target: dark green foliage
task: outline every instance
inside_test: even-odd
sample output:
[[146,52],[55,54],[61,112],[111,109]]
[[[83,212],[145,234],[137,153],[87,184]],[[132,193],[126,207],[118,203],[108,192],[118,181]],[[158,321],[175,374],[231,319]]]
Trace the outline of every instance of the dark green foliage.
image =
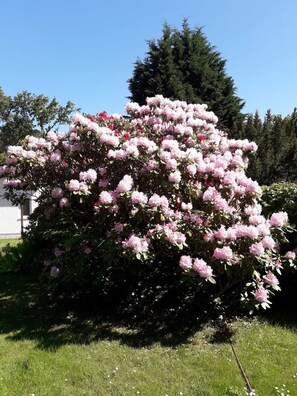
[[289,240],[290,249],[297,247],[297,183],[288,183],[284,182],[282,183],[275,183],[269,186],[262,187],[263,191],[262,199],[263,203],[263,212],[265,216],[269,216],[274,212],[284,211],[288,213],[289,222],[296,230],[287,236]]
[[65,107],[60,105],[55,98],[51,100],[47,97],[43,95],[36,95],[25,91],[18,93],[15,97],[5,96],[0,87],[0,151],[4,151],[6,146],[18,144],[26,135],[33,135],[42,136],[49,131],[57,131],[61,124],[67,124],[70,120],[70,116],[75,110],[74,104],[68,101]]
[[256,142],[258,146],[257,154],[251,159],[248,171],[249,176],[256,180],[263,185],[269,185],[273,183],[282,181],[291,182],[297,181],[297,168],[296,164],[297,156],[297,109],[294,109],[293,113],[283,118],[281,115],[272,115],[269,109],[262,122],[258,113],[248,115],[245,121],[230,133],[231,137],[243,139],[248,139]]
[[167,98],[185,101],[189,103],[206,103],[209,107],[219,118],[219,127],[226,130],[234,129],[237,122],[243,119],[241,111],[244,105],[243,101],[235,95],[235,90],[233,79],[226,74],[225,69],[226,61],[222,59],[219,52],[210,44],[200,28],[191,29],[185,19],[181,32],[165,23],[164,25],[162,38],[156,41],[152,40],[148,41],[149,50],[144,60],[136,59],[133,75],[128,81],[131,94],[130,99],[141,104],[145,104],[145,98],[161,94]]
[[[273,212],[284,211],[288,213],[289,221],[292,227],[292,232],[287,235],[288,243],[280,247],[286,251],[297,248],[297,183],[284,183],[275,183],[269,186],[262,187],[263,191],[262,199],[263,201],[263,213],[267,216],[271,215]],[[282,291],[280,296],[276,297],[276,301],[284,306],[284,301],[288,302],[289,301],[296,301],[296,296],[297,280],[296,271],[290,271],[284,274],[280,279],[280,284]]]
[[30,239],[24,239],[23,242],[19,243],[15,246],[8,245],[2,249],[3,253],[0,257],[0,272],[24,272],[28,273],[35,272],[41,267],[38,262],[38,258],[44,246],[44,242],[39,238],[35,238],[31,237]]

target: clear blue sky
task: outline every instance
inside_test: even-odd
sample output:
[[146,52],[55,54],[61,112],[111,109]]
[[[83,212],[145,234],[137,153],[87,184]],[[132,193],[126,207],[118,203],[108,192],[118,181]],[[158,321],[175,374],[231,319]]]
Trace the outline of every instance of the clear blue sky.
[[0,84],[6,95],[13,95],[23,90],[56,98],[63,105],[69,99],[84,111],[90,113],[101,111],[124,113],[124,108],[129,94],[127,80],[132,75],[133,65],[137,57],[143,59],[148,48],[146,40],[159,38],[165,21],[179,29],[183,18],[187,18],[191,27],[203,27],[203,31],[211,44],[215,46],[227,63],[227,72],[234,80],[238,95],[246,101],[245,112],[254,112],[257,108],[262,116],[269,107],[273,113],[286,115],[292,112],[297,103],[297,0],[149,0],[104,0],[0,0],[0,35],[1,39]]

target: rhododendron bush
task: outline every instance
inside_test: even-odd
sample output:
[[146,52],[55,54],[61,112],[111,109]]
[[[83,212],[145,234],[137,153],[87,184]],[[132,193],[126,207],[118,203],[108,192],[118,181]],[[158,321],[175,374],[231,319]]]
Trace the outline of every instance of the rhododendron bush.
[[48,241],[40,266],[53,283],[63,283],[72,280],[107,282],[111,268],[115,272],[131,267],[140,271],[149,267],[153,271],[164,262],[172,261],[172,271],[180,271],[180,278],[209,291],[210,298],[217,299],[229,295],[233,301],[248,303],[266,308],[274,291],[279,289],[279,276],[285,264],[292,264],[295,255],[292,251],[281,257],[278,244],[283,240],[288,221],[286,212],[273,213],[267,220],[261,213],[261,187],[245,175],[249,154],[257,149],[256,144],[247,140],[228,139],[226,133],[216,129],[217,117],[203,105],[168,100],[159,95],[147,99],[147,105],[141,106],[134,102],[126,105],[127,117],[115,114],[109,116],[104,112],[92,117],[75,114],[68,133],[48,133],[45,138],[28,136],[22,145],[7,147],[7,165],[1,168],[1,173],[6,179],[7,195],[16,203],[30,192],[37,192],[38,207],[32,216],[29,234],[41,232]]

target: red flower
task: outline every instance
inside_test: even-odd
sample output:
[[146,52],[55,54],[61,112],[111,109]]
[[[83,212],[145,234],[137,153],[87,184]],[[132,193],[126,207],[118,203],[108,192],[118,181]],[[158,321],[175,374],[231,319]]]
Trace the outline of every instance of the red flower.
[[95,118],[92,116],[90,116],[88,117],[91,122],[95,122]]
[[200,141],[204,141],[205,140],[205,136],[201,135],[199,135],[198,138]]
[[125,133],[123,136],[126,140],[130,140],[130,134],[129,133]]
[[108,119],[108,115],[107,115],[106,111],[101,112],[99,113],[99,117],[100,117],[106,120]]

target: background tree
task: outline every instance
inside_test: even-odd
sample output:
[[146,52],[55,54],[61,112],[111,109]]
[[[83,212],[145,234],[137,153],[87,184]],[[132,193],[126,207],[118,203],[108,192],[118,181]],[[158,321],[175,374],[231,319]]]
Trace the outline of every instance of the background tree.
[[251,159],[248,171],[248,175],[263,185],[271,185],[272,183],[285,181],[288,182],[297,182],[297,176],[297,109],[294,109],[293,113],[283,118],[281,115],[273,115],[270,110],[267,111],[262,123],[258,113],[248,115],[246,119],[238,127],[237,131],[232,131],[231,136],[236,138],[254,140],[258,146],[258,150],[255,156]]
[[222,59],[219,52],[210,44],[200,28],[191,29],[185,19],[181,31],[171,27],[166,22],[163,27],[163,34],[161,39],[148,41],[149,50],[143,61],[136,59],[133,75],[128,81],[131,94],[130,99],[141,104],[145,103],[146,98],[159,94],[171,99],[187,101],[189,103],[206,103],[209,107],[218,117],[220,121],[219,127],[228,130],[233,129],[237,122],[241,122],[244,116],[241,111],[245,103],[235,94],[236,89],[232,78],[226,74],[225,67],[226,61]]
[[57,131],[61,124],[65,124],[69,123],[71,114],[76,110],[73,103],[69,101],[65,106],[60,105],[55,98],[51,100],[47,97],[43,95],[36,95],[25,91],[18,93],[15,97],[5,96],[0,87],[0,152],[4,150],[7,145],[15,145],[27,135],[33,135],[44,136],[49,130]]

